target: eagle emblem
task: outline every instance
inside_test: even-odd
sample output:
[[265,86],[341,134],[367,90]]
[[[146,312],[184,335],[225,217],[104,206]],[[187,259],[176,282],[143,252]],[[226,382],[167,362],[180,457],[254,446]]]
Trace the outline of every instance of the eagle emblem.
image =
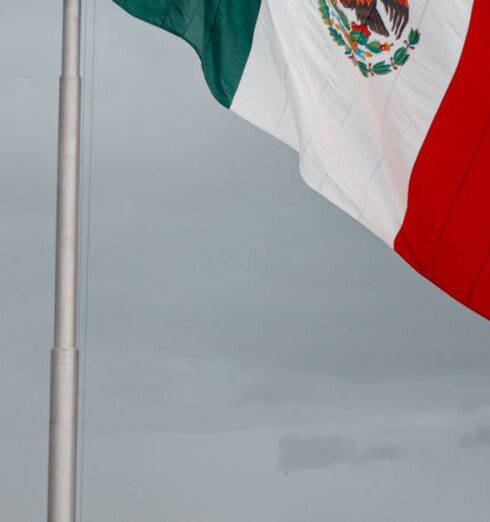
[[370,77],[388,74],[399,69],[409,60],[411,53],[420,41],[420,32],[413,28],[408,30],[410,15],[409,0],[318,0],[323,22],[327,26],[329,34],[337,45],[343,48],[346,56],[359,70],[363,76]]

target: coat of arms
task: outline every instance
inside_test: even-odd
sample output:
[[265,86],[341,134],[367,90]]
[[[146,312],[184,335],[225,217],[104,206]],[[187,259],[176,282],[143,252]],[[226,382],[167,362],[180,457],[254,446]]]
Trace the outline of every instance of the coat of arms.
[[411,52],[420,41],[420,32],[415,28],[407,29],[410,16],[409,0],[318,0],[323,20],[329,32],[335,43],[344,48],[345,55],[349,58],[365,77],[387,74],[398,69],[408,61]]

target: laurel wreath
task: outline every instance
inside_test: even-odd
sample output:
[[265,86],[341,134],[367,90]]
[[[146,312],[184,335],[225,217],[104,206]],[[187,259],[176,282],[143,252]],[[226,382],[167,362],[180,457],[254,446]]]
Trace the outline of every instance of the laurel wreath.
[[324,22],[332,38],[339,46],[344,47],[345,54],[365,77],[384,75],[396,70],[407,62],[410,56],[410,50],[414,50],[416,46],[420,41],[420,32],[416,29],[411,29],[407,38],[401,46],[397,48],[388,61],[382,60],[374,62],[370,58],[392,50],[393,44],[373,39],[371,34],[366,32],[362,26],[350,22],[348,17],[335,1],[329,5],[326,0],[319,0],[319,8]]

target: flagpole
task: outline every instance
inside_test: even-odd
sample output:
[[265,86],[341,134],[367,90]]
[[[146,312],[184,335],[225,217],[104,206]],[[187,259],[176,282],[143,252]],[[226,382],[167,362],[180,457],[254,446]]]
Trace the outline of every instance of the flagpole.
[[62,71],[60,81],[57,189],[56,248],[54,343],[51,353],[51,378],[48,489],[48,522],[74,522],[76,501],[78,372],[78,354],[76,342],[77,330],[77,269],[79,238],[79,190],[81,81],[80,76],[80,28],[81,0],[63,0]]

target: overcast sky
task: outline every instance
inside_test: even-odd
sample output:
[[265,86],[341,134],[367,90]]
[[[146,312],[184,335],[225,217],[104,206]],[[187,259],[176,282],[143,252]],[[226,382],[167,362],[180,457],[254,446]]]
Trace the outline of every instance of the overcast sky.
[[[86,327],[86,362],[82,521],[101,522],[488,522],[490,470],[490,330],[487,322],[450,299],[416,274],[379,240],[304,185],[299,176],[296,153],[220,107],[207,91],[194,52],[177,38],[135,20],[107,0],[97,2],[91,229]],[[34,522],[45,518],[49,371],[49,352],[52,336],[57,100],[59,67],[61,2],[23,1],[0,4],[0,341],[0,520],[7,522]],[[86,239],[88,159],[84,161],[84,235]]]

